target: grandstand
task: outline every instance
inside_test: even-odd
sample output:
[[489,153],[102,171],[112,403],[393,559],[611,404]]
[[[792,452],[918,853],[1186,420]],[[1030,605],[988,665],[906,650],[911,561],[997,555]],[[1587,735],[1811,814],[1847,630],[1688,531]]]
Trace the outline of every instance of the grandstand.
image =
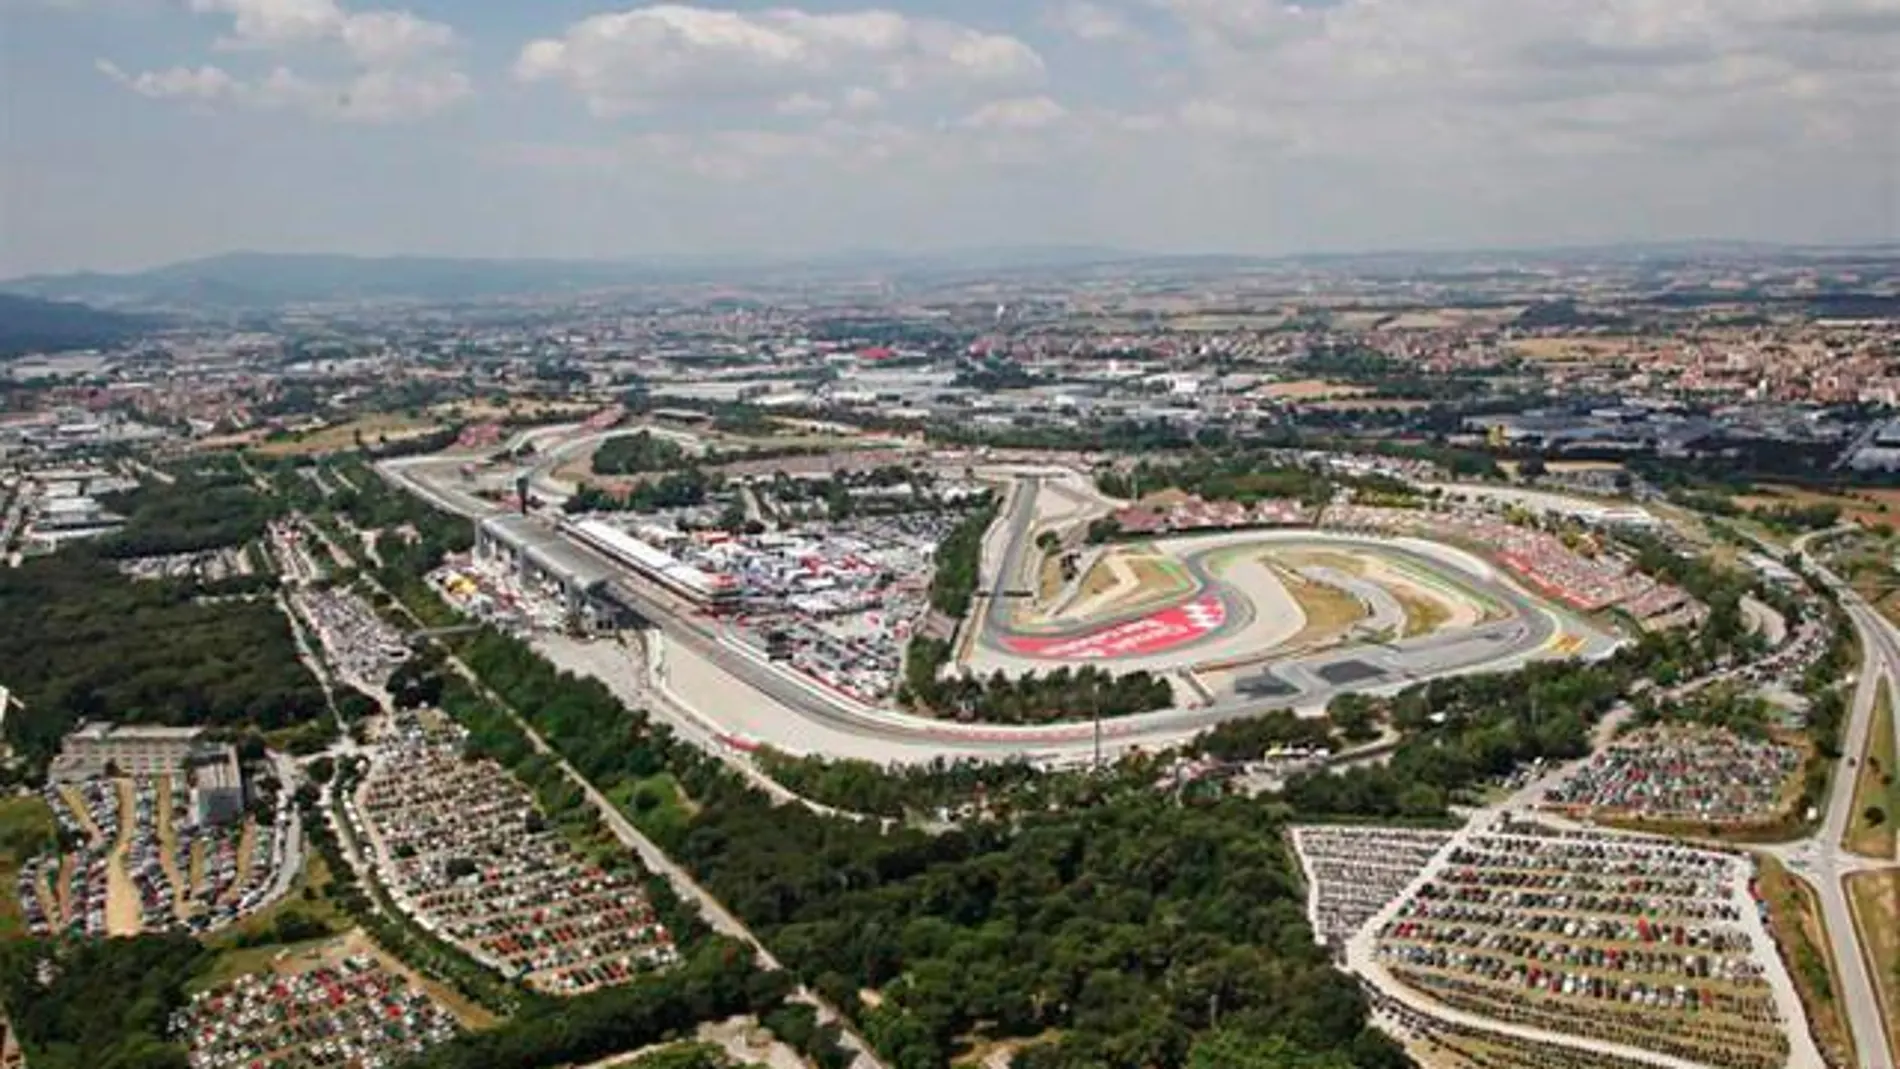
[[670,553],[605,522],[592,519],[562,523],[563,530],[575,539],[668,591],[707,608],[724,608],[735,604],[741,592],[733,577],[707,571],[682,562]]

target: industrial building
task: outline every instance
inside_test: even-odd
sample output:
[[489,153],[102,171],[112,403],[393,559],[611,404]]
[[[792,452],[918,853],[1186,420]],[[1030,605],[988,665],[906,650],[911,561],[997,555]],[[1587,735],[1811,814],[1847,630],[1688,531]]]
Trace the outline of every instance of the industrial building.
[[108,776],[142,777],[171,776],[187,782],[198,821],[205,824],[224,823],[242,816],[247,796],[236,748],[231,744],[212,741],[204,727],[126,726],[87,720],[66,736],[49,770],[49,781],[60,784],[77,783]]

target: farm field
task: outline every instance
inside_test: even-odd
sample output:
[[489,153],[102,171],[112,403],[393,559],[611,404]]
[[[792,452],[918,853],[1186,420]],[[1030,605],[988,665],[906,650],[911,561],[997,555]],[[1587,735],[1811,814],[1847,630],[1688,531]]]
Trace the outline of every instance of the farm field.
[[1348,399],[1362,397],[1373,392],[1371,388],[1348,383],[1321,379],[1302,379],[1268,384],[1261,387],[1259,392],[1268,399],[1300,402],[1327,399]]
[[384,441],[392,442],[426,435],[441,429],[444,424],[432,419],[421,419],[398,413],[382,413],[362,416],[344,423],[275,440],[267,440],[256,446],[256,452],[265,456],[314,456],[356,449],[358,440],[374,445]]

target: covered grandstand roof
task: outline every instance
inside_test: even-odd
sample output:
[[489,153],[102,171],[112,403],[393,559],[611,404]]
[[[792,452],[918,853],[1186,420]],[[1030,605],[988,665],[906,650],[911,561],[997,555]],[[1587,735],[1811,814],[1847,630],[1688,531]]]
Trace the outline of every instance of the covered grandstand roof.
[[574,545],[555,531],[530,517],[516,514],[503,514],[482,521],[482,529],[492,537],[522,552],[537,568],[561,578],[563,582],[587,590],[611,578],[614,573],[607,563]]

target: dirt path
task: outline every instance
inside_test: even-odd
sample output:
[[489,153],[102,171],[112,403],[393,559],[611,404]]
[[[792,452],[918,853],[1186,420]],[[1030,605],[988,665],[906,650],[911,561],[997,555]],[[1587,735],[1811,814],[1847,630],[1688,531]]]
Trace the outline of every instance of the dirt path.
[[187,885],[188,896],[195,900],[200,894],[203,888],[205,876],[206,842],[201,838],[192,843],[188,860]]
[[257,832],[255,820],[247,817],[244,822],[237,843],[235,859],[235,876],[225,896],[226,901],[235,902],[250,878],[252,848]]
[[121,818],[107,863],[106,929],[110,936],[126,936],[139,934],[142,926],[142,911],[139,896],[125,865],[126,854],[132,837],[132,826],[135,818],[133,786],[129,780],[118,780],[113,783],[118,796]]
[[190,888],[184,883],[176,863],[176,832],[172,820],[172,781],[170,776],[159,776],[156,785],[156,813],[157,835],[160,851],[160,864],[174,892],[173,911],[182,920],[189,915]]
[[70,911],[72,907],[70,891],[72,872],[77,863],[77,855],[69,853],[62,858],[55,875],[53,893],[57,911],[51,915],[63,926],[71,921]]
[[105,844],[105,835],[92,818],[86,806],[83,796],[76,787],[69,785],[62,785],[57,789],[60,796],[74,816],[77,822],[92,840],[93,845],[100,846]]

